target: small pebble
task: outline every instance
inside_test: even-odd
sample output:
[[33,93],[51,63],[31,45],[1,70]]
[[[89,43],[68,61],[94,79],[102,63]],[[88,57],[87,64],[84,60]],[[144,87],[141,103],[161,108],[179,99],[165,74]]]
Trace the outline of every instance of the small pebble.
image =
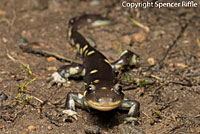
[[26,38],[20,37],[17,41],[17,43],[28,43],[29,42]]
[[5,11],[1,10],[0,11],[0,15],[5,15],[7,13]]
[[16,78],[18,76],[14,75],[9,76],[12,78]]
[[47,67],[47,70],[50,71],[56,71],[58,69],[54,66],[52,67]]
[[97,0],[92,0],[94,1],[90,2],[91,7],[92,6],[96,6],[100,5],[100,2]]
[[131,44],[131,37],[127,35],[125,35],[124,37],[123,35],[122,41],[126,44]]
[[139,42],[140,43],[146,40],[147,36],[146,33],[142,32],[140,32],[132,34],[132,38],[135,42]]
[[32,33],[29,31],[23,30],[21,33],[21,37],[25,39],[31,39],[32,37]]
[[5,126],[2,125],[0,125],[0,129],[1,129]]
[[100,127],[99,127],[95,125],[91,125],[93,126],[87,126],[85,130],[85,133],[88,134],[100,134]]
[[52,130],[53,129],[52,126],[48,126],[48,128],[47,126],[48,130]]
[[145,133],[142,129],[137,126],[136,126],[133,124],[123,124],[119,125],[119,128],[120,134],[145,134]]
[[56,58],[52,57],[48,57],[47,60],[49,62],[56,62],[57,61]]
[[6,71],[2,71],[1,74],[4,75],[8,74],[10,73]]
[[3,92],[1,92],[0,95],[0,101],[3,101],[8,99],[8,96]]
[[173,72],[176,70],[174,67],[169,68],[170,71]]
[[170,62],[169,67],[174,67],[174,65],[175,64],[171,63]]
[[155,61],[154,58],[148,58],[147,60],[150,65],[155,65]]
[[29,127],[28,125],[28,130],[36,130],[36,127],[32,125],[30,125]]
[[3,37],[2,39],[3,43],[7,43],[9,41],[7,39]]

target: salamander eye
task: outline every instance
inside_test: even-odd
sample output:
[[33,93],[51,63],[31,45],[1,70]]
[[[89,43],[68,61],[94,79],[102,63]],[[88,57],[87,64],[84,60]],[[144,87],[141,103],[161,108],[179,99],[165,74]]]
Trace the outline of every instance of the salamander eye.
[[90,85],[86,88],[86,89],[88,93],[92,93],[94,90],[94,86]]
[[122,88],[119,84],[119,86],[117,86],[116,90],[118,91],[116,92],[122,93]]
[[116,92],[116,93],[120,94],[124,94],[123,91],[122,87],[118,84],[116,84],[114,88]]
[[75,18],[71,18],[73,19],[70,19],[69,23],[70,21],[70,24],[73,24],[75,20]]

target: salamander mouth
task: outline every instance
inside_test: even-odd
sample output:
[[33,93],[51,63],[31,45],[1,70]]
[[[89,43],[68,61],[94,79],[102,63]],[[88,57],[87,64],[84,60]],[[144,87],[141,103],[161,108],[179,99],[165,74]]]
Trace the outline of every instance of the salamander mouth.
[[97,110],[102,111],[109,111],[114,109],[120,106],[121,105],[121,101],[120,100],[115,102],[111,102],[101,103],[96,102],[89,100],[91,101],[87,101],[88,106]]

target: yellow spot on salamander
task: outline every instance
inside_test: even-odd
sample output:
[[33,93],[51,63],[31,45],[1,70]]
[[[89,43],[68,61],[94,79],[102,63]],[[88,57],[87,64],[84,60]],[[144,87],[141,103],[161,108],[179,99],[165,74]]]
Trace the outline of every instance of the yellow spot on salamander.
[[80,54],[81,56],[83,52],[83,51],[82,47],[79,52]]
[[80,48],[80,44],[78,43],[77,42],[76,47],[76,48],[78,52]]
[[98,72],[98,70],[94,70],[90,71],[90,75],[91,74]]
[[87,49],[84,53],[85,57],[87,55],[88,51]]
[[83,51],[85,51],[88,47],[88,45],[86,45],[83,47]]
[[101,80],[94,80],[94,83],[97,83]]
[[115,68],[118,69],[122,67],[120,64],[118,66],[116,63]]
[[103,60],[110,65],[111,65],[109,61],[106,59]]
[[74,39],[71,39],[72,46],[73,45],[75,44]]
[[124,51],[119,55],[122,56],[128,52],[126,49],[125,51]]
[[70,38],[72,34],[72,27],[69,27],[68,32],[68,38]]
[[88,51],[87,56],[88,56],[96,52],[93,50],[89,52]]

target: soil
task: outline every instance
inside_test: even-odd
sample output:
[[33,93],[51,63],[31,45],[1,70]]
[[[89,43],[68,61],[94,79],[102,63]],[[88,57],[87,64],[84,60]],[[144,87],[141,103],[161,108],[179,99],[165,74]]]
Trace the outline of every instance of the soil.
[[[1,107],[0,112],[0,134],[71,134],[94,133],[108,134],[129,133],[164,134],[172,133],[179,134],[200,133],[200,35],[200,4],[198,0],[194,1],[198,3],[198,7],[157,8],[155,7],[131,9],[122,7],[122,1],[108,0],[76,0],[72,1],[66,0],[1,0],[0,5],[0,86],[0,103]],[[46,51],[71,59],[76,60],[76,55],[66,39],[66,31],[68,20],[73,17],[84,14],[99,14],[109,17],[115,24],[107,26],[102,26],[95,28],[87,27],[82,29],[81,32],[85,37],[90,38],[96,42],[96,47],[112,61],[116,60],[119,56],[121,48],[130,50],[136,53],[140,56],[140,67],[132,69],[121,74],[120,81],[125,90],[126,98],[139,101],[141,106],[140,115],[137,124],[123,123],[123,119],[127,113],[116,110],[109,112],[88,111],[77,107],[78,120],[65,117],[62,113],[65,101],[65,97],[68,92],[73,91],[83,93],[83,81],[74,79],[60,87],[56,86],[49,86],[47,80],[60,66],[70,63],[65,62],[61,62],[52,57],[47,57],[22,51],[18,46],[22,44],[28,44],[35,49]],[[141,24],[149,28],[148,32],[143,28],[138,26],[131,21],[132,17]],[[7,100],[4,96],[8,96]]]

